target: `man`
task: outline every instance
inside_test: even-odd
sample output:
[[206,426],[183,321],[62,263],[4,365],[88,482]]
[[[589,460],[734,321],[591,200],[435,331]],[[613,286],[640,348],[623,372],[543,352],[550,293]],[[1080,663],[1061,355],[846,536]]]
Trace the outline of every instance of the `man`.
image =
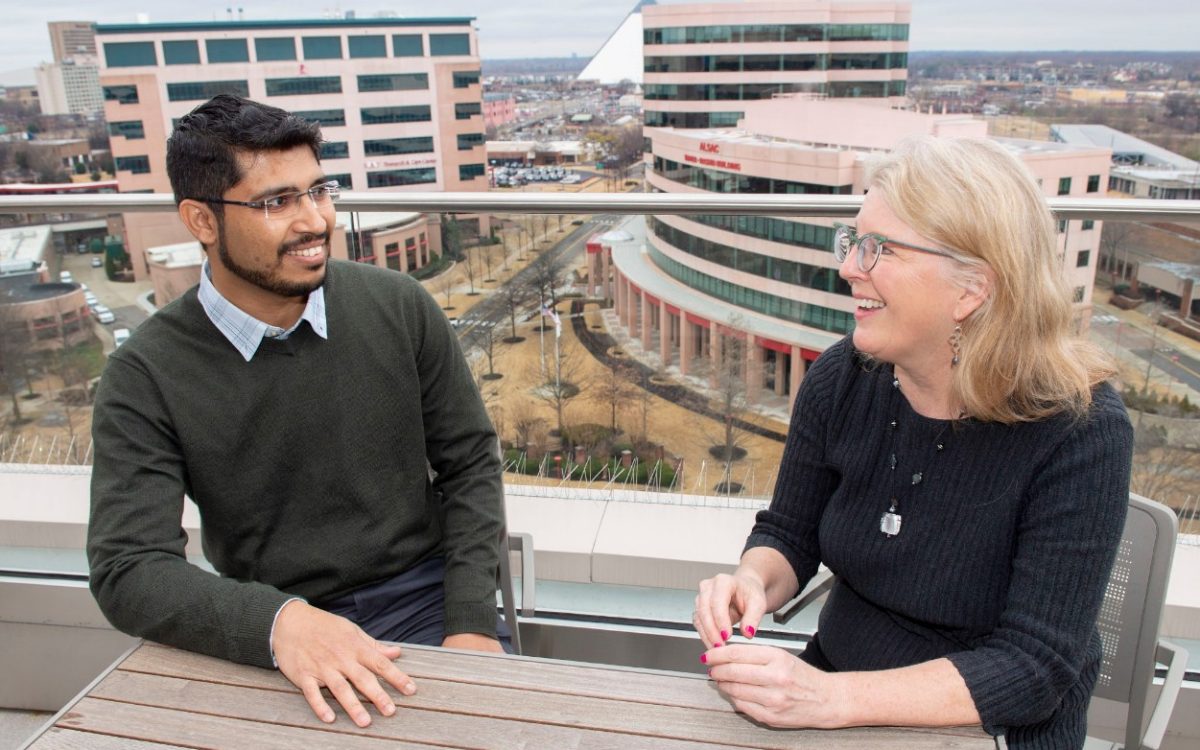
[[[124,632],[231,660],[281,670],[324,722],[335,718],[320,689],[325,686],[360,727],[371,721],[355,690],[388,716],[396,710],[380,679],[408,696],[416,686],[393,662],[401,650],[375,638],[498,652],[495,583],[504,510],[496,438],[450,326],[432,298],[408,275],[328,258],[337,185],[328,181],[319,164],[320,128],[280,109],[222,94],[182,118],[168,143],[167,166],[181,219],[206,250],[200,284],[147,320],[130,340],[111,355],[97,395],[93,429],[95,452],[88,547],[92,591],[108,619]],[[220,577],[188,564],[180,519],[185,492],[201,509],[203,550]]]

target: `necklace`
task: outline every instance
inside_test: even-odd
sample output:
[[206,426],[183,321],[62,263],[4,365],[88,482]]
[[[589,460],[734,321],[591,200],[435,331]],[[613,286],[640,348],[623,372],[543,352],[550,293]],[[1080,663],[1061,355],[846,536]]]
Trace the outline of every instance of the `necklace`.
[[[888,467],[891,474],[892,493],[889,507],[882,515],[880,521],[880,530],[888,539],[901,533],[902,517],[900,511],[900,482],[897,470],[898,462],[897,458],[899,405],[902,398],[899,379],[893,373],[892,386],[893,386],[892,417],[888,426],[892,436]],[[931,460],[943,451],[945,447],[943,437],[951,422],[947,422],[934,438],[934,452]],[[908,496],[909,500],[916,491],[911,489],[922,483],[926,469],[914,471],[911,475]]]

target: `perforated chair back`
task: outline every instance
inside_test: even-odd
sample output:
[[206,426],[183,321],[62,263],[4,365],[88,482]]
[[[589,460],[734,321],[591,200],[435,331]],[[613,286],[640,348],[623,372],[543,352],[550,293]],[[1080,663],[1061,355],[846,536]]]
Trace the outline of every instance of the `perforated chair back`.
[[1177,520],[1174,512],[1162,504],[1131,494],[1125,527],[1098,620],[1103,649],[1101,672],[1092,696],[1128,704],[1125,748],[1141,748],[1149,719],[1147,699],[1154,673],[1159,629],[1177,532]]

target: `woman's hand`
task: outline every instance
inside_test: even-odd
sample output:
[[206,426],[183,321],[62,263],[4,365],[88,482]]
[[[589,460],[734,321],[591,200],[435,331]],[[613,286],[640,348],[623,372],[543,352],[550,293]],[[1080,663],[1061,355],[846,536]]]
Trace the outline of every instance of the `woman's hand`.
[[695,601],[693,623],[706,648],[723,646],[731,636],[733,625],[738,622],[743,635],[748,638],[752,638],[767,607],[765,585],[758,575],[742,566],[733,575],[721,574],[701,582]]
[[709,667],[709,674],[722,694],[728,698],[736,710],[761,723],[780,728],[835,728],[846,726],[842,682],[837,676],[820,671],[781,649],[754,645],[736,645],[707,651],[700,659]]

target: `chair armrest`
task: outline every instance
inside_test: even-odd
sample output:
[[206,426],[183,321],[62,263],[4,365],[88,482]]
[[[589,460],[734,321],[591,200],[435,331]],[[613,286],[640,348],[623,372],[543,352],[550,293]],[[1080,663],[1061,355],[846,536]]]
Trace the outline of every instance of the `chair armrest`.
[[1159,638],[1156,650],[1156,660],[1168,666],[1162,689],[1156,702],[1142,742],[1143,746],[1151,750],[1157,750],[1162,742],[1181,688],[1189,651]]
[[773,619],[776,624],[785,624],[801,611],[829,592],[835,579],[831,571],[822,566],[795,599],[790,602],[782,612],[778,611],[773,614]]
[[527,533],[509,533],[508,538],[509,550],[520,552],[521,566],[520,574],[521,580],[521,595],[519,615],[530,617],[536,615],[535,587],[536,579],[534,563],[534,546],[532,535]]

